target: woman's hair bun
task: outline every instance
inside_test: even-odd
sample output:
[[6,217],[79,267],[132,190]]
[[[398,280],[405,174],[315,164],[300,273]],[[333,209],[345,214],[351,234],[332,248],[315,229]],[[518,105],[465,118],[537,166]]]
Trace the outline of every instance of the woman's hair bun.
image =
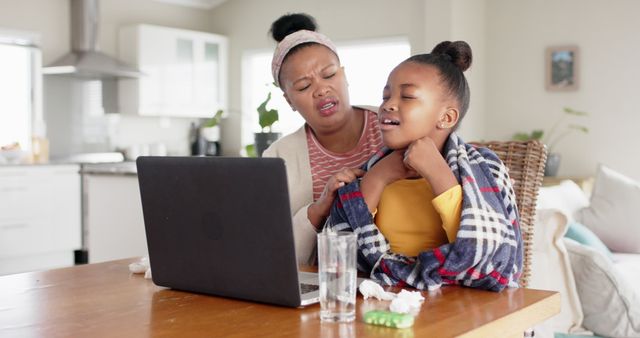
[[463,72],[467,70],[471,66],[472,60],[472,51],[470,46],[464,41],[457,41],[453,42],[449,41],[444,41],[435,46],[431,53],[435,55],[441,55],[449,60],[458,68]]
[[283,40],[289,34],[302,30],[316,31],[317,25],[315,19],[310,15],[303,13],[293,13],[291,14],[287,14],[282,16],[272,23],[270,31],[273,39],[279,42]]

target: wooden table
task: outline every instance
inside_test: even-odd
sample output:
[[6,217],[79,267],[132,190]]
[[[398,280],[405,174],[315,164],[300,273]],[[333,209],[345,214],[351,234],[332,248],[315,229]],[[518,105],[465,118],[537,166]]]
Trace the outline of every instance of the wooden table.
[[489,337],[522,336],[524,330],[558,313],[560,309],[560,295],[556,292],[527,289],[509,289],[499,293],[447,286],[432,292],[422,292],[426,299],[412,328],[401,330],[368,325],[362,322],[362,314],[371,309],[383,309],[388,307],[388,302],[364,300],[358,295],[356,322],[343,324],[319,322],[320,305],[294,309],[177,291],[159,287],[139,275],[130,274],[127,265],[135,259],[129,259],[47,271],[10,275],[0,277],[0,337],[116,337],[121,338],[150,336],[263,337],[267,336],[288,337],[446,337],[450,336]]

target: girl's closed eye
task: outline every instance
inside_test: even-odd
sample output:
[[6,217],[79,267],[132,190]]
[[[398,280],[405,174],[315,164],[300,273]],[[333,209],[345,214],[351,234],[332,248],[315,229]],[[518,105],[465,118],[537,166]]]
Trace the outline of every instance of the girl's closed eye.
[[401,93],[401,98],[404,99],[416,99],[417,97],[417,96],[414,92],[410,91],[404,91],[402,92]]

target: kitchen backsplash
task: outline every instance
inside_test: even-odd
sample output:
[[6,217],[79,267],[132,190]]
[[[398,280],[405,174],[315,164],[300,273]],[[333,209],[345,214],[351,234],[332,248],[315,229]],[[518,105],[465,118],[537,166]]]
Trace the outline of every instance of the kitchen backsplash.
[[[103,96],[102,84],[98,81],[76,79],[68,77],[53,77],[45,76],[43,85],[44,99],[44,117],[47,128],[47,135],[50,141],[51,158],[62,157],[73,154],[91,152],[126,151],[140,155],[155,153],[165,153],[169,155],[186,155],[190,154],[189,137],[189,126],[198,119],[192,118],[145,117],[113,113],[117,108],[117,97]],[[105,114],[105,106],[109,112]]]
[[189,155],[190,151],[189,140],[189,130],[191,122],[197,119],[173,118],[140,117],[117,114],[111,114],[110,131],[111,142],[115,149],[129,149],[138,147],[141,153],[158,151],[158,147],[162,144],[166,147],[166,153],[169,155]]

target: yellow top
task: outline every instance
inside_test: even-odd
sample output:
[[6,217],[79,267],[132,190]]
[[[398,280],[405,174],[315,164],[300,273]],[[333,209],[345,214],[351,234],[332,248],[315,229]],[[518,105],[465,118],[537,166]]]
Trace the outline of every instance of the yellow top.
[[429,184],[425,178],[399,180],[385,187],[380,200],[375,217],[376,224],[380,230],[390,243],[392,252],[409,256],[416,256],[421,252],[454,241],[460,224],[462,200],[462,191],[460,185],[456,185],[435,198]]

